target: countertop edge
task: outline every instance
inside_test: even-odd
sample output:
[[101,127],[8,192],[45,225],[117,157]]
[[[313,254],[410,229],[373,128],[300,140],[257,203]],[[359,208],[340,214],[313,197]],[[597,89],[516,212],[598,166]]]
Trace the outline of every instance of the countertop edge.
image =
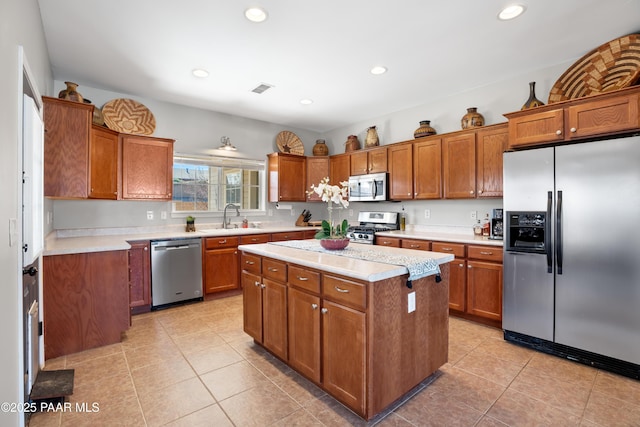
[[470,235],[439,232],[421,231],[410,231],[392,230],[394,231],[376,232],[376,236],[385,237],[403,238],[430,241],[439,241],[455,243],[474,244],[503,247],[503,240],[498,240],[490,239],[486,237]]

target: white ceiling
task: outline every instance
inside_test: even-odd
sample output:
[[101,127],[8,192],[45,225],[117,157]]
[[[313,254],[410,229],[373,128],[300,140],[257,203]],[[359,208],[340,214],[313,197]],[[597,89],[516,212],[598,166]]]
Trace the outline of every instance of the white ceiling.
[[[190,106],[321,132],[387,114],[534,70],[577,59],[599,45],[626,34],[640,32],[640,0],[514,0],[527,8],[525,14],[509,22],[498,21],[497,14],[511,0],[394,0],[325,0],[318,2],[303,0],[259,0],[270,16],[263,24],[251,23],[244,18],[244,9],[257,3],[252,0],[39,0],[54,79],[82,85]],[[390,71],[376,77],[368,72],[373,65],[385,65]],[[275,87],[258,96],[250,90],[264,82]],[[192,76],[192,69],[200,67],[211,73],[205,80]],[[306,106],[299,104],[302,98],[314,99],[314,103]],[[546,93],[537,96],[546,102]]]

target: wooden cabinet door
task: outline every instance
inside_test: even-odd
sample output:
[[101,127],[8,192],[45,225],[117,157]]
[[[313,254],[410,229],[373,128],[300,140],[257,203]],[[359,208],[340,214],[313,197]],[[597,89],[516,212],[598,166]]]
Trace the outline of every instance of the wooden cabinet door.
[[410,249],[427,251],[431,251],[431,242],[426,240],[414,239],[405,239],[403,238],[400,243],[400,247]]
[[536,113],[529,113],[518,117],[510,118],[508,126],[509,132],[508,144],[509,148],[515,148],[536,145],[544,143],[564,140],[564,113],[562,108]]
[[639,101],[640,96],[636,93],[623,96],[619,96],[606,99],[598,100],[568,107],[567,111],[568,115],[567,137],[572,139],[575,138],[581,138],[636,129],[640,126]]
[[311,294],[289,287],[288,294],[289,355],[289,363],[304,376],[317,383],[321,382],[320,341],[320,298]]
[[[306,157],[306,170],[307,174],[306,179],[306,187],[305,192],[310,190],[311,185],[318,185],[323,178],[329,177],[329,172],[330,168],[329,163],[329,157],[325,156],[320,156],[316,157]],[[321,197],[316,193],[314,192],[306,196],[308,201],[321,201]]]
[[356,151],[350,154],[350,167],[351,175],[363,175],[368,173],[368,152],[364,151]]
[[443,170],[444,198],[475,198],[476,194],[476,153],[475,132],[471,133],[465,133],[443,139]]
[[477,164],[476,168],[477,176],[477,197],[502,197],[503,193],[503,153],[507,146],[508,142],[508,128],[507,123],[487,130],[479,130],[477,133]]
[[467,313],[493,320],[502,321],[502,291],[503,287],[502,274],[503,268],[501,264],[477,261],[467,261]]
[[280,232],[271,234],[271,241],[281,241],[296,240],[300,240],[305,238],[305,231],[293,231],[291,232]]
[[351,174],[350,163],[350,155],[345,153],[346,154],[335,155],[330,157],[330,185],[339,185],[340,182],[346,182]]
[[394,247],[401,247],[401,240],[398,238],[392,237],[388,237],[376,236],[375,239],[375,244],[378,245]]
[[389,198],[392,200],[409,200],[413,198],[413,144],[408,143],[391,146],[388,149],[389,186]]
[[284,360],[288,360],[287,317],[287,285],[263,277],[263,343],[265,347]]
[[238,289],[239,283],[238,273],[239,269],[239,257],[237,247],[209,250],[205,250],[204,265],[204,288],[206,294],[228,290]]
[[106,199],[118,200],[119,190],[120,156],[120,142],[118,133],[103,127],[93,125],[91,128],[89,144],[89,198]]
[[306,201],[306,158],[302,156],[284,153],[273,153],[268,155],[268,188],[269,202],[288,201]]
[[93,105],[47,97],[43,97],[44,109],[44,195],[49,197],[72,198],[88,198],[88,174],[89,142]]
[[465,258],[455,258],[450,264],[449,300],[449,308],[460,312],[464,312],[466,308],[467,267]]
[[129,273],[130,299],[129,303],[132,314],[150,311],[151,302],[150,289],[150,241],[140,241],[138,242],[129,242],[131,246],[128,252],[129,258]]
[[365,409],[365,392],[367,388],[366,373],[366,317],[365,313],[337,304],[324,300],[322,308],[322,324],[323,384],[327,392],[359,414],[363,414]]
[[156,200],[170,200],[172,196],[173,158],[173,140],[133,135],[121,135],[122,141],[122,185],[123,199]]
[[414,179],[413,186],[415,199],[440,199],[442,195],[442,156],[441,139],[437,138],[413,144],[413,169]]
[[258,342],[263,343],[263,338],[262,332],[263,328],[263,314],[262,309],[263,305],[261,276],[242,270],[241,277],[243,292],[243,328],[244,332],[251,336]]
[[380,147],[368,151],[368,173],[376,173],[387,172],[388,168],[387,147]]

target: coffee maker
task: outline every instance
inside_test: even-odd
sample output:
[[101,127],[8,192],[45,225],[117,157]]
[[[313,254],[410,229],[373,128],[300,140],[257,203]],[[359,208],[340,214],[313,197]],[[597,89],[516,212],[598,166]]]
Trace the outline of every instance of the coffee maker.
[[493,212],[491,222],[491,226],[490,239],[499,240],[503,240],[503,209],[493,209]]

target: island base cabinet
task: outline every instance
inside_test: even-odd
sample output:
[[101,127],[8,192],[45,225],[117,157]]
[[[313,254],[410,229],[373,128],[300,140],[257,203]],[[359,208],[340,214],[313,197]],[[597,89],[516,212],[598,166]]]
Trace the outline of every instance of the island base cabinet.
[[263,307],[262,297],[261,278],[260,276],[246,271],[242,271],[241,276],[243,291],[243,324],[244,332],[254,338],[257,342],[262,343],[263,339],[262,332],[262,305]]
[[125,250],[48,256],[43,257],[43,295],[45,360],[97,347],[120,342],[122,334],[128,329],[130,320],[128,274],[128,252]]
[[321,379],[320,336],[320,298],[305,292],[300,291],[294,288],[290,288],[288,298],[289,351],[289,362],[291,366],[303,375],[316,383],[320,383]]
[[366,314],[325,300],[323,303],[322,314],[323,385],[327,392],[359,414],[365,413],[366,369]]
[[263,301],[263,345],[283,360],[287,360],[287,286],[269,279],[263,278],[263,293],[262,297]]

